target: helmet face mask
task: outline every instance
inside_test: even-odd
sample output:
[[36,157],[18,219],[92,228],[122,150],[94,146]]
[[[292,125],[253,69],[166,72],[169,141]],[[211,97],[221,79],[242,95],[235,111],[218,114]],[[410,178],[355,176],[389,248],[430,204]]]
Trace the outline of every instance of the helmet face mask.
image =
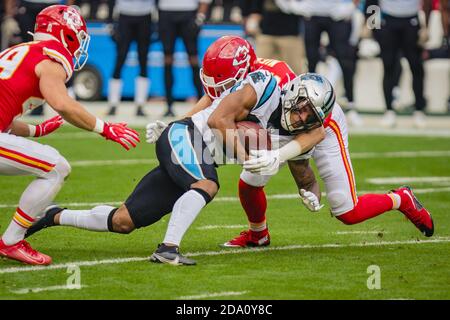
[[331,113],[335,100],[334,90],[328,80],[324,77],[318,74],[311,73],[307,73],[299,76],[287,83],[283,91],[282,100],[282,109],[281,124],[283,128],[293,134],[304,132],[317,128],[323,125],[325,119]]
[[201,70],[200,71],[200,77],[205,91],[212,100],[219,98],[222,92],[230,88],[238,82],[244,79],[252,67],[256,60],[256,55],[251,45],[245,39],[235,36],[223,36],[209,46],[204,56]]
[[284,128],[291,133],[295,134],[308,131],[319,127],[323,124],[323,120],[318,111],[314,106],[310,99],[306,96],[298,96],[298,99],[294,100],[288,100],[284,102],[283,108],[282,123],[285,122]]

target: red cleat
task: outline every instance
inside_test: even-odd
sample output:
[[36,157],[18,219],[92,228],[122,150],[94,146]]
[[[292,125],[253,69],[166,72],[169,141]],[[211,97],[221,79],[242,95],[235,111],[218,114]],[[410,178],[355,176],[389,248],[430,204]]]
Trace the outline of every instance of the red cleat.
[[270,243],[270,235],[267,228],[259,232],[255,232],[251,230],[241,232],[240,235],[229,241],[223,244],[222,247],[243,247],[241,248],[250,247],[268,246]]
[[423,206],[418,200],[413,193],[410,187],[404,186],[392,191],[400,196],[401,200],[401,204],[399,210],[427,237],[431,237],[434,232],[434,225],[432,217],[430,213]]
[[0,256],[19,261],[27,264],[34,265],[49,265],[52,261],[51,257],[37,251],[32,248],[29,243],[23,240],[13,245],[8,246],[4,244],[3,240],[0,239]]

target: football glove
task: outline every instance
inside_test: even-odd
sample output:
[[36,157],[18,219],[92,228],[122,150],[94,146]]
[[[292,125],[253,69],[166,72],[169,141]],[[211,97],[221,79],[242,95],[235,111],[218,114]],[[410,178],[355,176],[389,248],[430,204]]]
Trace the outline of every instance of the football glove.
[[312,192],[308,191],[304,189],[300,189],[300,196],[304,205],[308,209],[312,212],[318,212],[324,205],[319,203],[320,202],[317,196]]
[[49,134],[58,129],[64,122],[63,118],[59,115],[47,120],[42,123],[35,126],[31,125],[29,125],[30,132],[30,136],[35,137],[41,137]]
[[134,129],[128,128],[126,123],[110,123],[104,122],[103,132],[100,134],[108,140],[111,140],[122,145],[122,147],[128,150],[132,147],[136,147],[137,143],[140,142],[139,135]]
[[280,161],[279,150],[250,150],[249,155],[251,159],[244,161],[243,166],[245,170],[255,174],[264,175],[274,175],[278,172],[280,165]]
[[167,126],[167,124],[161,121],[157,120],[158,121],[147,124],[146,129],[146,139],[147,143],[152,144],[156,143],[162,133]]

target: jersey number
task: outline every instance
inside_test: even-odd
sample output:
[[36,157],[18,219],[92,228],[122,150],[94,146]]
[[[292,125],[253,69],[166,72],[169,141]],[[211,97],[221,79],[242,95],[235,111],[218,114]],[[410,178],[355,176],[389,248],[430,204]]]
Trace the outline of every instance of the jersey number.
[[11,78],[24,59],[29,50],[29,45],[24,45],[22,46],[17,46],[7,50],[0,56],[0,79],[5,80]]

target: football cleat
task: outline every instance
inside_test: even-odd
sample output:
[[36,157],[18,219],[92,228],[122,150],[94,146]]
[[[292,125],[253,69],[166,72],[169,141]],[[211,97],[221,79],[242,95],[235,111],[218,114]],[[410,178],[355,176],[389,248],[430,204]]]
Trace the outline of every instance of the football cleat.
[[428,210],[421,204],[415,196],[410,187],[404,186],[392,191],[400,196],[401,200],[401,204],[399,210],[427,237],[431,237],[434,232],[434,225],[432,217]]
[[157,250],[151,255],[150,260],[152,262],[159,263],[163,263],[177,266],[182,265],[196,265],[196,261],[189,259],[185,257],[179,253],[179,246],[167,246],[164,244],[159,244]]
[[53,259],[49,256],[32,249],[29,243],[23,240],[13,245],[6,245],[0,238],[0,256],[22,262],[26,264],[33,265],[50,265]]
[[45,228],[55,226],[54,219],[55,215],[67,208],[61,208],[55,205],[51,205],[44,210],[44,216],[33,224],[27,231],[25,235],[25,239],[26,238],[39,231]]
[[240,233],[240,235],[229,241],[220,246],[224,247],[229,247],[234,248],[239,247],[243,248],[247,247],[251,247],[268,246],[270,243],[270,235],[267,228],[259,232],[255,232],[251,230],[244,231]]

